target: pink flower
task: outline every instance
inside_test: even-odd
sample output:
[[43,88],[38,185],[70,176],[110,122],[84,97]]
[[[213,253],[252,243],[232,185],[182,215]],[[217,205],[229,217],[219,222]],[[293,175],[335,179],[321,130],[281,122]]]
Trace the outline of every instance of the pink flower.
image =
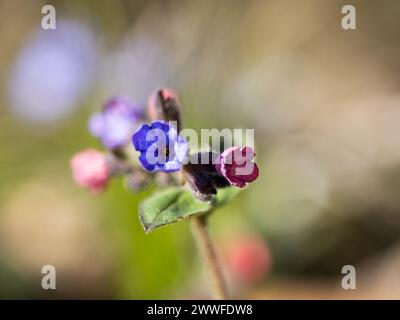
[[232,185],[241,188],[245,187],[247,183],[251,182],[257,179],[259,172],[257,165],[252,161],[255,157],[255,153],[252,148],[247,146],[242,148],[236,146],[226,149],[218,158],[215,167],[219,174],[223,175],[230,183]]
[[271,269],[272,265],[272,258],[269,248],[262,238],[252,235],[239,235],[229,244],[226,255],[227,261],[227,266],[233,276],[243,282],[252,283],[262,280]]
[[92,149],[87,149],[82,151],[75,154],[70,160],[70,164],[72,171],[73,176],[76,183],[81,186],[89,188],[93,193],[98,193],[102,191],[107,184],[110,174],[111,170],[107,161],[105,154],[96,150]]

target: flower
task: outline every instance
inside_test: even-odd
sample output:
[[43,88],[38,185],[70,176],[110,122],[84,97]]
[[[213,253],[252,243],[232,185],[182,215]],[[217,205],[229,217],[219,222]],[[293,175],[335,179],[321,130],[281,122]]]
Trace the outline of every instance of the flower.
[[74,179],[78,185],[89,188],[93,193],[98,193],[102,191],[106,186],[111,173],[111,169],[106,158],[105,154],[96,150],[92,149],[87,149],[77,153],[71,158],[70,163]]
[[252,148],[247,146],[242,148],[235,146],[227,149],[220,155],[216,162],[215,167],[217,171],[229,181],[231,185],[241,188],[245,187],[247,183],[251,182],[257,179],[259,172],[257,165],[251,161],[255,158],[255,153]]
[[31,38],[27,37],[23,47],[10,71],[10,76],[6,78],[8,82],[7,90],[8,106],[11,112],[24,120],[39,123],[49,123],[54,124],[63,119],[78,107],[94,83],[94,72],[99,66],[96,36],[89,27],[75,20],[61,18],[57,20],[57,28],[51,31],[38,28]]
[[172,172],[180,170],[183,162],[186,158],[188,150],[188,143],[184,138],[179,136],[175,127],[163,121],[155,120],[150,125],[144,124],[132,135],[132,142],[136,150],[140,152],[139,160],[144,169],[151,172],[155,171]]
[[236,235],[234,239],[231,239],[226,251],[227,266],[234,277],[245,283],[252,283],[262,280],[272,267],[272,256],[269,248],[262,238],[255,235]]
[[118,97],[116,97],[107,102],[102,112],[95,113],[89,120],[89,130],[93,136],[99,138],[104,146],[110,149],[116,149],[125,146],[129,141],[132,134],[138,125],[138,120],[142,119],[142,114],[139,108],[126,99]]

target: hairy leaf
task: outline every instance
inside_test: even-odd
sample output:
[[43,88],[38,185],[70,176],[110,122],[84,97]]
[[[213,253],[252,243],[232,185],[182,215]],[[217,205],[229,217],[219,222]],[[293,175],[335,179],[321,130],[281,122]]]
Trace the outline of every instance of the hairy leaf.
[[235,188],[226,188],[218,190],[217,194],[212,200],[207,202],[196,199],[191,192],[179,187],[172,187],[156,193],[142,202],[139,207],[139,215],[141,223],[146,232],[149,232],[164,225],[174,223],[178,221],[189,217],[195,214],[203,214],[208,212],[215,208],[224,204],[231,200],[240,190]]

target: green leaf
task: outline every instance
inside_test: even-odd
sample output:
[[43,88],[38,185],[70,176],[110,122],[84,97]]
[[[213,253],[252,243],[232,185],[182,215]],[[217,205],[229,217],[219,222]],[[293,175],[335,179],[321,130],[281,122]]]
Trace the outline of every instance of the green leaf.
[[168,224],[176,222],[191,215],[207,211],[211,208],[211,204],[208,202],[202,202],[194,198],[190,192],[178,187],[174,187],[156,193],[142,202],[139,208],[139,212],[140,220],[146,232],[149,232],[158,227]]
[[204,202],[195,198],[191,192],[179,187],[172,187],[156,193],[142,202],[139,207],[139,219],[146,233],[164,225],[174,223],[182,219],[187,218],[195,214],[203,214],[230,201],[240,190],[235,188],[229,188],[219,189],[217,195],[209,202]]

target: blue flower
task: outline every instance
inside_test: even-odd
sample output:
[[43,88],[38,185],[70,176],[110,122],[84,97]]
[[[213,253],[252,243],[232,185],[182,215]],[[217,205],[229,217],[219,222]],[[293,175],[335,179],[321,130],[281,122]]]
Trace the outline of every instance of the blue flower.
[[136,131],[132,137],[132,142],[136,150],[140,152],[139,160],[144,169],[148,171],[154,171],[171,172],[178,171],[182,168],[182,164],[186,158],[188,150],[188,143],[184,138],[179,136],[175,127],[163,121],[155,120],[150,125],[144,124]]
[[57,22],[57,28],[51,31],[38,28],[32,38],[26,38],[25,44],[11,69],[10,75],[7,79],[8,83],[7,90],[8,106],[13,113],[24,120],[39,123],[55,123],[63,119],[79,106],[88,93],[94,82],[94,73],[99,67],[99,62],[95,34],[85,25],[73,20],[68,20],[60,18]]
[[94,136],[100,139],[102,143],[106,148],[113,149],[125,146],[129,141],[132,134],[138,125],[138,121],[142,118],[142,114],[139,108],[126,99],[122,98],[113,98],[107,102],[102,112],[96,113],[89,119],[89,130],[92,134]]

